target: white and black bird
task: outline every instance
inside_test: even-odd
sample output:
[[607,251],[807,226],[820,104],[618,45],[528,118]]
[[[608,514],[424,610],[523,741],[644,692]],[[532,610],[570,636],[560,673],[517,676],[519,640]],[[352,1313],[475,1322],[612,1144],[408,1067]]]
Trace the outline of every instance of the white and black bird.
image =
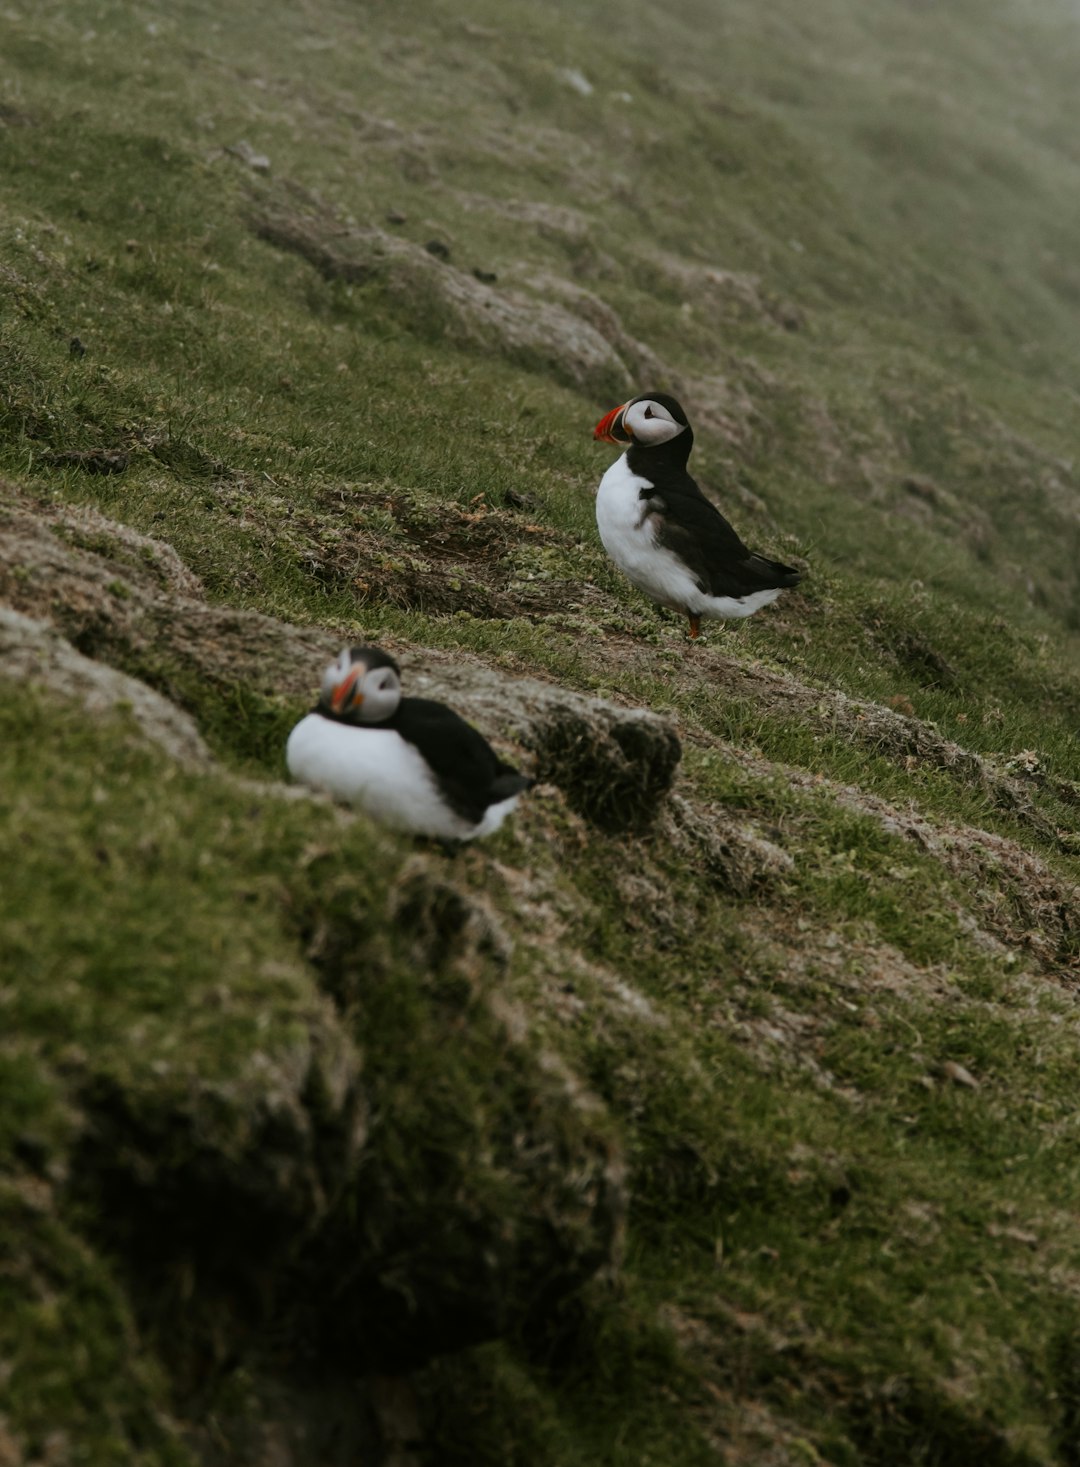
[[750,551],[734,529],[704,495],[686,468],[694,437],[684,410],[672,396],[652,392],[612,409],[596,426],[593,438],[629,447],[606,472],[599,487],[596,506],[598,529],[606,551],[631,582],[657,603],[687,615],[692,639],[698,638],[701,617],[723,619],[747,617],[774,600],[782,590],[796,585],[802,577],[798,570]]
[[326,670],[317,707],[294,727],[287,742],[286,759],[290,774],[297,780],[325,790],[343,801],[359,805],[372,817],[399,830],[442,840],[465,841],[495,832],[534,781],[502,761],[481,734],[450,708],[434,700],[402,696],[398,663],[386,653],[374,647],[347,647]]

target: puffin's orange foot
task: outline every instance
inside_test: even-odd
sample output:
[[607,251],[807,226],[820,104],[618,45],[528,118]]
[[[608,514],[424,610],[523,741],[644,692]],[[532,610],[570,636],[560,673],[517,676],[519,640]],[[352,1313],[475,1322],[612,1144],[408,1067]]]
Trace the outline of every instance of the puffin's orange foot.
[[689,637],[692,641],[698,639],[700,632],[700,617],[688,613],[689,627]]

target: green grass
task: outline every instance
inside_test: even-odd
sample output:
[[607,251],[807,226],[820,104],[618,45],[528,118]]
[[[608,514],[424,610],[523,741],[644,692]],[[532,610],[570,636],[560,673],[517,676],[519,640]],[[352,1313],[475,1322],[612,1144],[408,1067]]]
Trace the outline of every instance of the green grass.
[[[1074,1120],[1078,721],[1076,168],[1070,109],[1080,33],[1065,7],[804,4],[650,7],[409,6],[215,7],[189,2],[161,13],[52,5],[0,18],[0,469],[22,505],[90,507],[173,546],[215,603],[363,639],[438,648],[669,715],[684,740],[679,792],[719,833],[708,849],[674,829],[613,841],[540,795],[495,840],[452,860],[234,778],[280,779],[286,730],[307,705],[269,666],[207,678],[177,651],[166,621],[146,642],[85,641],[187,708],[223,767],[194,774],[152,750],[122,713],[105,721],[20,684],[3,699],[4,1038],[0,1045],[0,1425],[23,1455],[100,1462],[182,1463],[214,1449],[241,1461],[281,1396],[313,1402],[311,1376],[411,1374],[428,1450],[459,1464],[860,1463],[1074,1463],[1078,1411]],[[345,283],[257,237],[252,218],[266,208],[310,214],[335,250],[360,249],[348,227],[448,246],[452,268],[496,273],[496,290],[546,302],[564,280],[656,355],[685,402],[699,428],[693,467],[753,544],[810,564],[800,593],[693,648],[618,575],[597,544],[590,492],[607,462],[590,427],[623,393],[532,350],[467,344],[428,274]],[[131,606],[141,555],[69,524],[60,537],[116,564],[108,595]],[[730,876],[732,827],[779,845],[792,864]],[[952,864],[884,822],[874,800],[942,827]],[[864,726],[843,698],[892,705],[919,723]],[[628,1169],[625,1241],[607,1187],[620,1158]],[[999,860],[962,826],[1018,843]],[[271,160],[265,175],[231,152],[243,141]],[[14,565],[2,582],[18,600],[34,568]],[[125,453],[117,474],[71,456]],[[938,736],[989,762],[946,760]],[[595,91],[582,97],[562,69],[583,69]]]

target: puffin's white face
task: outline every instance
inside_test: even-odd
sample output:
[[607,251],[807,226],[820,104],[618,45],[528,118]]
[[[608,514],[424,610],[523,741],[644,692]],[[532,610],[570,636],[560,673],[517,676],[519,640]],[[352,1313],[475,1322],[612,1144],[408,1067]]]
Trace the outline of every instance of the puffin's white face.
[[644,399],[629,404],[623,415],[623,428],[631,434],[634,440],[643,445],[654,445],[668,441],[685,431],[687,425],[677,422],[668,409],[658,402],[648,399]]
[[392,716],[400,703],[401,695],[400,679],[394,669],[388,666],[370,667],[362,653],[367,649],[358,649],[359,654],[354,661],[353,649],[345,648],[334,663],[326,668],[319,702],[337,717],[360,723],[378,723]]
[[619,445],[634,444],[646,447],[660,445],[687,431],[688,426],[681,408],[672,397],[668,399],[675,411],[657,399],[645,395],[611,410],[594,428],[594,438]]

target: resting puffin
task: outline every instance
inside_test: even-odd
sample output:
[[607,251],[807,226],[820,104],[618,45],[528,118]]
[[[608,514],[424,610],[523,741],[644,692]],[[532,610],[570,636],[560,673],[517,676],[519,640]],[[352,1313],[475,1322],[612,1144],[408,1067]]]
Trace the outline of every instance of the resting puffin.
[[799,570],[751,552],[728,522],[703,495],[686,467],[693,444],[693,432],[683,409],[672,396],[650,392],[612,410],[596,426],[593,438],[630,447],[606,472],[599,487],[596,508],[598,529],[606,551],[632,583],[661,605],[687,614],[690,639],[698,638],[701,618],[741,618],[751,615],[801,579]]
[[346,647],[326,670],[317,707],[294,727],[287,741],[286,760],[290,774],[299,781],[327,790],[340,800],[361,805],[370,816],[398,830],[443,840],[465,841],[494,832],[515,807],[519,797],[534,781],[501,761],[484,737],[449,707],[433,700],[401,696],[399,665],[386,653],[374,647]]

